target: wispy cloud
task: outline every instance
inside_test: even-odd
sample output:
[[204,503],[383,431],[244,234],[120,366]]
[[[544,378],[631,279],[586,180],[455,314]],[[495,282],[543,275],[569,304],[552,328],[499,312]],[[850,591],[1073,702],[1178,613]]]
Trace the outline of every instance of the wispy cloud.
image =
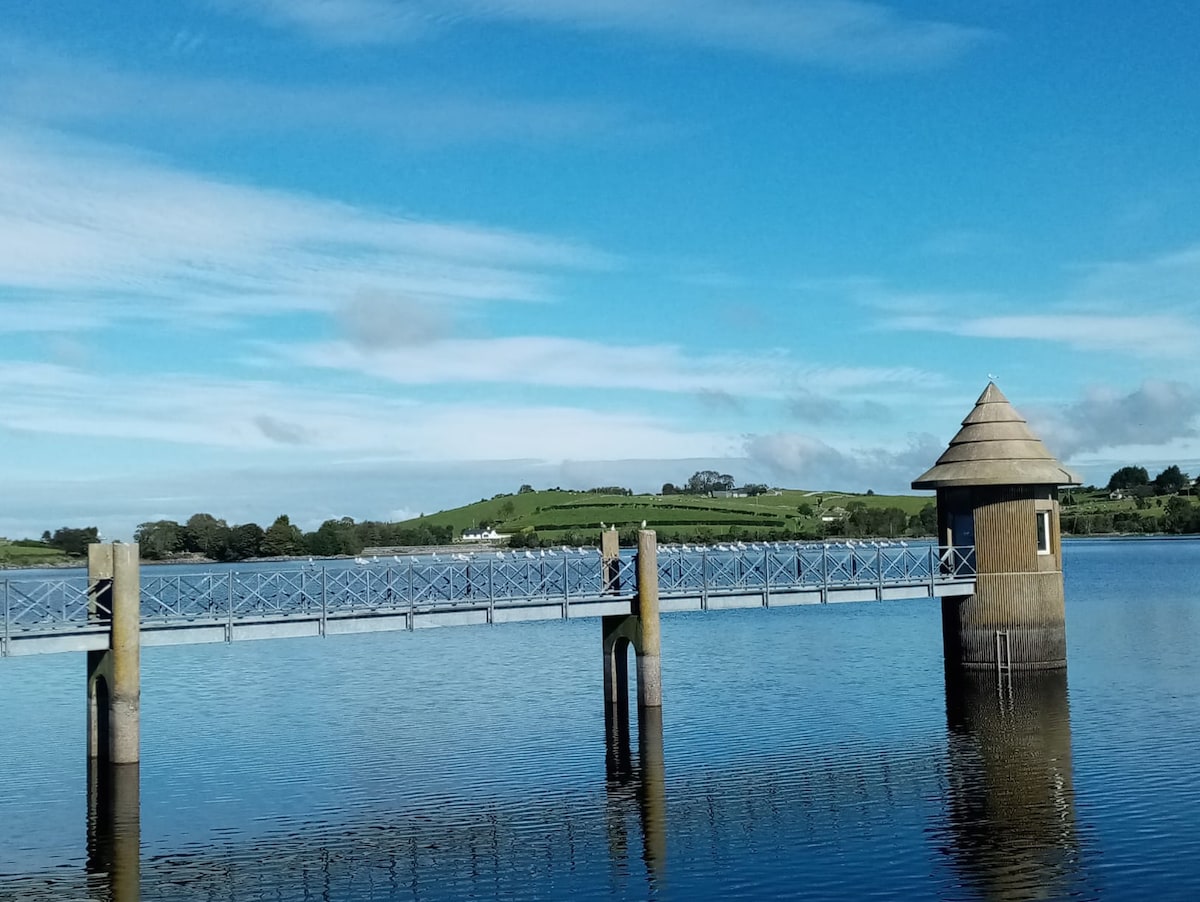
[[330,313],[365,288],[427,301],[543,300],[551,295],[556,272],[611,266],[612,258],[580,243],[469,224],[426,221],[293,193],[256,188],[174,169],[156,159],[51,133],[0,130],[0,288],[7,289],[7,328],[34,331],[57,306],[63,317],[86,306],[89,318],[194,316],[205,320],[306,311]]
[[59,365],[20,362],[0,364],[0,377],[7,389],[0,401],[0,425],[31,435],[67,436],[169,444],[252,454],[285,455],[289,450],[317,453],[327,464],[331,453],[352,457],[385,454],[391,459],[417,461],[623,459],[634,449],[653,457],[723,456],[738,445],[737,438],[635,411],[610,412],[560,405],[544,406],[478,402],[422,402],[272,382],[161,374],[145,376],[98,376]]
[[738,397],[787,398],[801,385],[829,393],[869,391],[888,393],[939,383],[937,375],[908,367],[858,367],[818,366],[798,361],[783,349],[749,355],[730,353],[690,353],[675,344],[609,343],[563,337],[529,335],[512,337],[450,338],[425,342],[409,342],[403,347],[367,346],[362,342],[343,341],[269,346],[268,350],[289,366],[349,371],[404,385],[463,384],[519,384],[567,388],[634,389],[653,392],[686,393],[727,407]]
[[622,32],[671,43],[767,56],[783,60],[865,70],[910,69],[941,65],[960,57],[991,37],[985,29],[953,23],[909,17],[884,4],[859,0],[678,0],[486,0],[360,0],[339,4],[310,0],[244,0],[236,5],[226,0],[215,0],[218,6],[251,15],[268,24],[300,30],[320,42],[369,43],[411,39],[464,19],[533,23],[591,32]]
[[197,75],[185,76],[117,68],[101,60],[64,56],[49,49],[0,41],[0,113],[21,120],[63,126],[150,126],[187,134],[193,142],[215,143],[246,134],[279,134],[281,130],[324,138],[331,136],[365,136],[407,149],[440,148],[448,144],[489,142],[539,146],[586,140],[590,142],[662,137],[670,128],[623,104],[578,99],[555,100],[458,92],[408,82],[403,84],[271,83]]
[[431,23],[421,4],[388,0],[209,0],[214,7],[236,13],[248,14],[270,25],[281,25],[295,28],[326,42],[357,44],[383,43],[410,39],[426,32]]
[[1200,343],[1200,245],[1193,245],[1148,259],[1076,266],[1068,270],[1068,285],[1041,299],[1036,309],[1029,309],[1028,304],[994,293],[948,294],[896,291],[870,279],[844,283],[841,290],[856,301],[880,310],[880,328],[947,334],[965,337],[1059,343],[1081,351],[1114,352],[1135,357],[1191,359]]
[[895,317],[888,322],[891,328],[910,331],[936,332],[966,337],[1053,342],[1088,351],[1113,351],[1155,358],[1163,356],[1191,357],[1200,343],[1200,325],[1180,315],[1148,314],[1029,313],[973,317],[969,315],[907,316]]

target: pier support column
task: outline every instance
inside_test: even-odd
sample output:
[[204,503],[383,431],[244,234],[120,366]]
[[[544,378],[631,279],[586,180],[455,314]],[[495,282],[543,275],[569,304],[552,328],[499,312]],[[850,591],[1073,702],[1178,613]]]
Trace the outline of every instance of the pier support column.
[[109,625],[108,649],[88,652],[88,757],[116,764],[131,764],[140,761],[140,569],[138,544],[116,544],[108,545],[92,544],[89,548],[89,618]]
[[644,529],[638,532],[637,578],[638,588],[636,603],[636,614],[638,621],[638,642],[635,646],[638,677],[638,707],[662,707],[660,611],[656,532]]
[[603,616],[602,623],[605,703],[611,709],[628,705],[628,648],[632,646],[636,655],[638,683],[638,707],[660,708],[662,704],[661,665],[661,636],[660,631],[656,533],[651,530],[640,530],[638,536],[637,579],[638,593],[635,599],[633,613]]

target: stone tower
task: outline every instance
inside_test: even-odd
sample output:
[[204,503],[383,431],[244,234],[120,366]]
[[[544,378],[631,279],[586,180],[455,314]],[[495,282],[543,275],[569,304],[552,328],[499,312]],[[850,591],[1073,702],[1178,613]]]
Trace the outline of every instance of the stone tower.
[[938,541],[941,546],[974,547],[977,576],[974,595],[942,599],[944,650],[948,667],[1034,669],[1066,667],[1065,623],[1058,486],[1079,484],[1078,476],[1061,466],[993,383],[989,384],[936,464],[912,483],[912,488],[937,491]]

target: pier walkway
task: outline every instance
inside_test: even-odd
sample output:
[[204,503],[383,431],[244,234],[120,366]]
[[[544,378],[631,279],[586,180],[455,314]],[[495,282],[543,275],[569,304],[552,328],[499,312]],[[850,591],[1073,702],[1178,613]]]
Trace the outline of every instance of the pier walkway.
[[[141,644],[147,646],[340,634],[541,620],[636,614],[638,556],[619,557],[591,549],[563,549],[397,557],[358,564],[331,562],[287,567],[164,574],[143,569],[139,587]],[[975,589],[975,549],[895,542],[845,542],[841,543],[777,543],[696,547],[663,545],[657,549],[658,598],[662,613],[968,595]],[[0,576],[0,603],[3,607],[0,656],[108,649],[111,613],[101,587],[84,575],[51,574]]]

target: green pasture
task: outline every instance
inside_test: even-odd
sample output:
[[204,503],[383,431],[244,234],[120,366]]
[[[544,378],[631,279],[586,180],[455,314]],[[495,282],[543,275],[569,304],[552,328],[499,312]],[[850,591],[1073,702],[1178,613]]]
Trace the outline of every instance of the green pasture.
[[34,545],[0,544],[0,565],[11,567],[26,567],[63,562],[67,557],[61,550],[40,544]]
[[549,490],[503,495],[407,521],[404,526],[452,526],[456,534],[468,528],[491,526],[503,533],[535,532],[542,538],[553,541],[572,534],[579,536],[600,532],[600,523],[623,530],[638,528],[643,521],[667,538],[710,530],[718,536],[734,529],[745,531],[747,535],[769,538],[778,532],[811,532],[820,528],[821,516],[839,508],[851,510],[860,505],[870,508],[896,507],[913,516],[933,500],[931,496],[861,494],[827,491],[786,490],[776,494],[739,498],[714,498],[690,495],[606,495],[571,491]]

